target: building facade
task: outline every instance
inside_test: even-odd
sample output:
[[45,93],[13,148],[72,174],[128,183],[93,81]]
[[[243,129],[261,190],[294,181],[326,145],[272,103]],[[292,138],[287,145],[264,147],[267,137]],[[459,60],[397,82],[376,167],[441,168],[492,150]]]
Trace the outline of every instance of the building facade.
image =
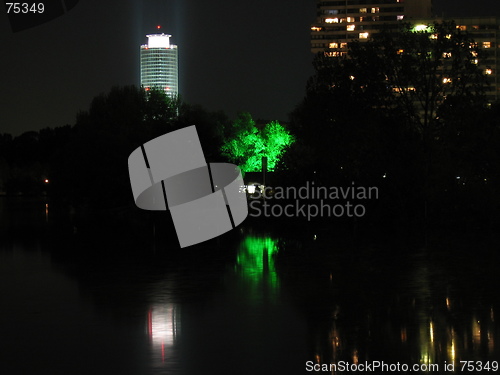
[[165,34],[155,34],[147,35],[148,43],[140,47],[140,63],[141,85],[147,90],[154,87],[162,89],[171,97],[178,96],[178,53],[177,46],[170,43],[170,35]]
[[347,54],[347,43],[356,40],[367,40],[383,28],[392,27],[397,28],[398,22],[416,19],[432,18],[432,0],[346,0],[328,1],[318,0],[317,5],[317,20],[311,27],[311,51],[315,53],[326,51],[332,56],[341,56]]
[[496,17],[436,18],[432,16],[432,0],[341,0],[331,1],[317,0],[317,18],[315,23],[311,25],[311,52],[317,53],[321,52],[333,57],[347,55],[347,43],[358,40],[362,42],[368,40],[383,29],[397,29],[400,22],[407,22],[417,27],[425,27],[434,23],[453,20],[457,28],[470,34],[479,48],[487,52],[484,57],[478,57],[475,61],[488,79],[489,86],[486,93],[488,100],[492,102],[500,99],[500,84],[498,75],[500,67],[500,18]]
[[460,18],[456,18],[448,19],[438,18],[415,20],[415,25],[420,25],[425,26],[440,22],[453,20],[456,24],[456,28],[468,33],[474,41],[475,46],[484,52],[482,56],[478,56],[474,61],[478,66],[487,78],[488,86],[486,93],[488,101],[492,102],[500,99],[500,89],[498,79],[498,75],[500,67],[500,18],[494,17],[472,17]]

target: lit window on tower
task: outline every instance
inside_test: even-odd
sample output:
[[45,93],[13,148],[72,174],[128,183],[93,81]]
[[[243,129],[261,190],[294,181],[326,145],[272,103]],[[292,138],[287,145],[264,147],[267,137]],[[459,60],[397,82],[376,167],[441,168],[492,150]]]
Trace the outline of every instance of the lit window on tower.
[[344,56],[348,53],[346,52],[339,52],[335,51],[333,52],[325,52],[324,55],[328,57],[339,57]]

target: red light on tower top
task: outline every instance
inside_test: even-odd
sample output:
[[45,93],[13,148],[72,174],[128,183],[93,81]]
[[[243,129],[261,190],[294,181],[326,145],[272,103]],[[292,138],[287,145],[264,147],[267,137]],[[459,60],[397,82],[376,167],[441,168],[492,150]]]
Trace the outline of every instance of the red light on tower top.
[[157,25],[157,26],[158,31],[161,27],[160,25]]

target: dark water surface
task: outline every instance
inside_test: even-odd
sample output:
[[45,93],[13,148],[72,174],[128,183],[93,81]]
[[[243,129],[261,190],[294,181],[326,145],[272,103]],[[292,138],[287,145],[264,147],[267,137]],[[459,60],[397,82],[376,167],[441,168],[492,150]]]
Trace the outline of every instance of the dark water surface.
[[[174,246],[154,242],[149,236],[128,242],[117,239],[128,234],[116,234],[117,240],[101,241],[70,226],[65,235],[48,235],[59,225],[52,222],[51,204],[48,200],[0,197],[0,374],[303,374],[315,364],[363,364],[378,361],[388,364],[438,365],[431,373],[454,373],[445,369],[445,364],[455,364],[455,373],[500,373],[493,370],[500,360],[500,333],[497,322],[500,304],[500,268],[496,249],[477,240],[470,245],[447,239],[422,249],[411,244],[361,246],[340,242],[326,230],[288,230],[257,229],[245,224],[234,233],[203,245],[177,251]],[[463,370],[460,361],[474,361],[474,366]],[[371,373],[406,373],[375,369]],[[344,373],[338,370],[319,373]]]

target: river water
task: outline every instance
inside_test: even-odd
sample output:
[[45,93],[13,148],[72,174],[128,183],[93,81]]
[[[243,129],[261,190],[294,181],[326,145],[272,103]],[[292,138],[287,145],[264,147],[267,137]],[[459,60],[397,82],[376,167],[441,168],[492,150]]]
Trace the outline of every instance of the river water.
[[93,239],[91,234],[82,235],[76,227],[64,236],[46,235],[54,228],[50,200],[1,197],[0,205],[0,374],[296,374],[319,373],[341,374],[341,368],[330,368],[329,364],[355,366],[384,364],[393,368],[368,367],[372,373],[405,373],[403,366],[408,364],[413,373],[490,373],[499,372],[500,350],[499,311],[500,305],[498,256],[496,250],[477,239],[470,245],[447,239],[426,248],[394,242],[360,246],[338,241],[328,230],[273,230],[244,224],[230,235],[208,243],[179,251],[146,238],[130,242]]

